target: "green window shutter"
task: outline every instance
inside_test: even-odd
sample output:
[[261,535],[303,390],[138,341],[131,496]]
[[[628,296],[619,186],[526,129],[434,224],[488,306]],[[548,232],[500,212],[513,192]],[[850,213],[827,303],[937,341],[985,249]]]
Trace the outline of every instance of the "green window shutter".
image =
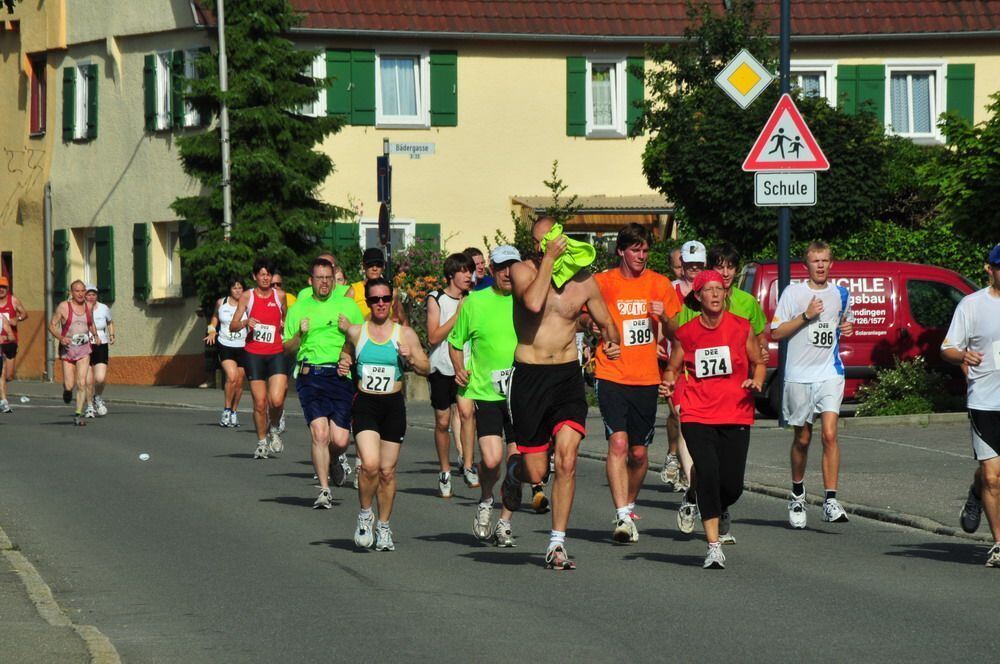
[[175,128],[181,128],[184,126],[185,106],[183,95],[186,88],[184,53],[181,49],[171,53],[170,89],[171,101],[171,126]]
[[431,243],[436,250],[440,250],[441,245],[440,230],[440,224],[428,223],[417,223],[415,226],[415,237],[418,242],[424,242]]
[[144,107],[145,129],[150,132],[155,131],[156,127],[156,56],[152,54],[144,56],[143,82],[144,80]]
[[586,136],[586,58],[579,56],[569,56],[567,60],[567,136]]
[[53,232],[53,304],[56,305],[60,302],[66,300],[68,296],[69,254],[69,234],[67,229],[60,229]]
[[[885,123],[886,82],[885,69],[884,65],[859,65],[857,81],[859,109],[869,108],[881,122]],[[871,102],[870,106],[861,106],[866,102]]]
[[351,54],[349,50],[343,49],[332,49],[327,51],[327,114],[341,116],[349,121],[351,114]]
[[64,68],[63,83],[63,141],[73,141],[75,117],[75,103],[76,69],[74,66],[68,66]]
[[98,135],[98,67],[95,63],[87,66],[86,82],[87,86],[87,128],[86,135],[87,139],[95,139]]
[[457,51],[431,51],[430,55],[431,113],[431,126],[457,126]]
[[627,105],[626,114],[626,123],[628,136],[634,136],[636,124],[642,114],[641,102],[644,98],[644,57],[627,57],[626,62],[626,100]]
[[114,254],[113,227],[109,226],[95,227],[97,284],[100,302],[115,302],[115,275]]
[[335,223],[331,225],[334,231],[332,249],[335,253],[347,249],[359,247],[359,223]]
[[947,110],[954,112],[971,123],[974,122],[974,88],[975,64],[950,64],[947,68]]
[[350,121],[352,125],[361,125],[374,126],[376,114],[375,71],[375,50],[351,50],[350,85],[351,108]]
[[133,297],[137,300],[144,302],[148,299],[151,291],[149,250],[150,242],[150,233],[148,223],[134,223],[133,228]]
[[184,257],[185,252],[196,248],[197,244],[197,235],[193,224],[186,220],[182,220],[179,224],[179,243],[181,251],[181,275],[182,295],[185,297],[194,297],[197,293],[193,275],[186,265],[187,262]]
[[837,105],[847,113],[852,115],[856,113],[857,109],[857,65],[839,65],[837,69]]
[[[202,127],[206,127],[211,124],[212,114],[212,106],[208,103],[197,104],[197,103],[193,105],[198,114],[198,126]],[[203,57],[203,54],[211,54],[211,49],[208,47],[199,47],[195,59],[196,63]],[[202,76],[195,65],[195,74],[196,78]]]

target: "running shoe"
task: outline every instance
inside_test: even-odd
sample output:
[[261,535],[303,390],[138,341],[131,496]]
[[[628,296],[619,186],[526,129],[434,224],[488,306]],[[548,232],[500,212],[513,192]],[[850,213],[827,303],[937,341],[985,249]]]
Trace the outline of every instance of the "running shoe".
[[451,475],[450,472],[443,472],[439,474],[439,496],[442,498],[448,499],[452,497]]
[[567,552],[563,544],[554,544],[549,546],[545,558],[545,565],[546,569],[560,570],[572,570],[576,569],[576,563],[570,560]]
[[346,478],[349,471],[349,468],[346,463],[346,456],[342,454],[332,461],[330,468],[331,482],[337,487],[342,487],[346,482]]
[[709,544],[707,555],[703,564],[703,569],[724,569],[725,567],[726,558],[719,543],[715,545]]
[[533,496],[532,494],[532,507],[536,514],[543,514],[547,512],[549,507],[549,500],[544,493],[544,485],[540,484],[532,485]]
[[673,454],[668,454],[665,461],[663,468],[660,474],[660,479],[666,486],[668,490],[673,490],[680,480],[680,473],[681,467],[677,455]]
[[95,395],[93,401],[96,412],[99,417],[103,417],[107,415],[108,411],[106,404],[102,396]]
[[332,500],[332,495],[329,489],[322,489],[313,505],[313,509],[331,509],[333,505]]
[[634,523],[630,517],[626,517],[621,519],[617,519],[613,535],[613,541],[620,543],[629,543],[638,541],[638,532]]
[[72,399],[72,390],[64,390],[62,394],[62,398],[65,404],[69,404]]
[[355,461],[353,480],[353,485],[354,489],[358,489],[359,477],[361,473],[361,469],[362,463],[360,457],[357,457]]
[[499,520],[493,530],[493,540],[496,547],[501,548],[512,548],[516,546],[516,543],[512,535],[512,530],[510,526],[504,526]]
[[490,526],[492,509],[492,503],[488,504],[480,502],[477,507],[477,513],[473,525],[473,532],[477,539],[484,541],[489,538],[491,530]]
[[980,525],[983,506],[979,498],[975,496],[972,485],[970,486],[966,501],[960,513],[960,523],[963,530],[967,533],[973,533],[977,531]]
[[78,411],[74,415],[74,426],[87,426],[83,416]]
[[13,412],[9,404],[7,399],[0,399],[0,413],[4,413],[4,414]]
[[228,427],[232,428],[236,428],[240,427],[238,416],[237,412],[235,410],[230,412],[230,418]]
[[1000,568],[1000,543],[995,543],[988,552],[988,556],[985,565],[986,567],[995,568]]
[[391,530],[388,525],[380,523],[375,530],[376,539],[375,544],[375,551],[394,551],[395,548]]
[[522,496],[522,485],[516,476],[516,470],[521,459],[520,455],[510,455],[507,465],[506,474],[501,486],[501,500],[504,507],[513,512],[520,508]]
[[826,522],[834,522],[841,523],[848,522],[847,514],[836,498],[830,498],[824,501],[822,519]]
[[268,450],[268,444],[264,439],[258,442],[253,458],[256,459],[269,459]]
[[97,416],[93,405],[88,404],[85,409],[84,413],[84,417],[88,419],[93,419]]
[[480,488],[480,483],[477,468],[473,466],[468,468],[463,468],[463,478],[468,488]]
[[232,412],[225,408],[220,417],[219,426],[222,427],[230,427],[230,413]]
[[804,529],[807,523],[806,502],[805,494],[797,495],[793,493],[788,504],[789,522],[790,526],[795,529]]
[[696,521],[699,516],[699,510],[696,503],[688,502],[685,495],[678,510],[677,517],[677,524],[679,529],[682,533],[689,534],[694,531]]
[[284,411],[283,411],[278,424],[277,431],[279,434],[283,433],[286,429],[286,422],[285,415]]
[[736,540],[730,531],[731,525],[731,520],[730,513],[727,511],[722,513],[719,524],[719,542],[724,545],[729,544],[735,544]]
[[358,516],[356,529],[354,535],[354,539],[355,545],[361,548],[370,548],[373,543],[374,537],[373,533],[375,520],[374,514],[365,517],[360,514]]
[[280,433],[277,429],[272,428],[267,435],[268,446],[271,453],[276,454],[280,454],[283,450],[283,442],[281,438]]

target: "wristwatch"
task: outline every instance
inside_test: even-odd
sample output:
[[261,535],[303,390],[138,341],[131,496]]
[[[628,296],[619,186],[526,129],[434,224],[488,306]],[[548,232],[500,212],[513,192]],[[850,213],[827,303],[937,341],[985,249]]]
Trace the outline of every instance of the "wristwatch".
[[807,317],[806,312],[803,312],[801,315],[804,322],[809,323],[810,321],[811,320]]

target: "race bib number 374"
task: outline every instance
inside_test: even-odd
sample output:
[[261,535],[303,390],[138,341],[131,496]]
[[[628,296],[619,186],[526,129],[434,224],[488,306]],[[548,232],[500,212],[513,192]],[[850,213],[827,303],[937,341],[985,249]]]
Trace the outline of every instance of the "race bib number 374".
[[697,379],[708,378],[730,375],[733,370],[730,349],[727,345],[717,347],[704,348],[695,350],[695,372]]

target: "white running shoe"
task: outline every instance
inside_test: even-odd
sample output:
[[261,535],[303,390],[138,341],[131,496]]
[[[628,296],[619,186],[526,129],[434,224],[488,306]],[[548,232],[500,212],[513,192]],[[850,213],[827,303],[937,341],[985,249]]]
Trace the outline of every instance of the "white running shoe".
[[329,489],[323,489],[313,504],[313,509],[331,509],[333,505],[332,500],[332,495]]
[[106,404],[102,396],[95,395],[93,401],[97,415],[97,416],[102,417],[107,416],[108,410]]
[[330,473],[332,483],[337,487],[341,487],[346,483],[346,479],[350,472],[350,466],[347,464],[346,455],[342,454],[331,461]]
[[0,413],[4,413],[4,414],[13,412],[9,404],[7,399],[2,399],[0,402]]
[[450,472],[443,472],[439,474],[439,496],[446,499],[451,498],[452,494],[451,480],[451,476]]
[[722,550],[721,545],[717,544],[714,546],[710,544],[708,550],[705,560],[703,564],[703,569],[724,569],[725,567],[726,558]]
[[694,531],[696,521],[699,516],[699,510],[697,504],[688,502],[685,495],[678,510],[677,517],[677,522],[678,528],[682,533],[689,534]]
[[473,467],[463,469],[463,478],[468,488],[480,488],[480,482],[477,469],[474,465]]
[[235,410],[230,412],[229,427],[232,428],[237,428],[240,426],[237,412]]
[[375,520],[374,513],[366,518],[360,514],[358,516],[356,530],[354,536],[355,545],[361,548],[370,548],[374,540],[374,526]]
[[545,557],[545,563],[546,569],[561,570],[572,570],[576,569],[576,563],[571,560],[563,544],[550,544]]
[[627,517],[620,519],[616,519],[615,526],[612,537],[615,542],[622,543],[630,543],[638,541],[638,531],[631,517]]
[[666,485],[668,490],[674,489],[680,482],[681,468],[678,456],[674,454],[668,454],[665,461],[664,466],[660,474],[661,481]]
[[280,433],[277,429],[271,429],[267,435],[267,439],[270,452],[274,454],[280,454],[283,450],[283,442],[281,438]]
[[353,485],[354,489],[358,489],[359,477],[361,473],[362,463],[360,457],[357,457],[355,461],[353,481]]
[[731,527],[731,519],[729,511],[721,513],[719,525],[719,542],[724,545],[737,543],[736,542],[735,538],[730,531]]
[[512,529],[508,526],[504,526],[499,520],[493,530],[493,540],[496,547],[501,548],[511,548],[516,546],[516,543],[512,535]]
[[477,513],[473,525],[473,532],[477,539],[484,541],[489,538],[491,531],[490,525],[491,521],[492,503],[488,504],[480,502],[477,507]]
[[793,493],[788,504],[789,522],[790,526],[795,529],[804,529],[807,523],[806,502],[805,494],[797,496]]
[[85,409],[84,414],[84,418],[91,419],[95,418],[96,414],[93,405],[88,404]]
[[219,424],[220,427],[230,427],[230,413],[232,412],[225,408],[220,417]]
[[822,519],[826,522],[830,522],[845,523],[849,520],[845,511],[836,498],[830,498],[824,501]]
[[394,551],[395,548],[391,530],[388,525],[380,523],[375,530],[376,541],[375,542],[375,551]]
[[256,459],[269,459],[268,450],[268,444],[264,439],[258,442],[253,458]]
[[277,431],[279,434],[283,433],[286,429],[286,420],[284,411],[283,411],[278,424]]
[[995,543],[988,552],[988,556],[985,565],[986,567],[995,568],[1000,568],[1000,543]]

